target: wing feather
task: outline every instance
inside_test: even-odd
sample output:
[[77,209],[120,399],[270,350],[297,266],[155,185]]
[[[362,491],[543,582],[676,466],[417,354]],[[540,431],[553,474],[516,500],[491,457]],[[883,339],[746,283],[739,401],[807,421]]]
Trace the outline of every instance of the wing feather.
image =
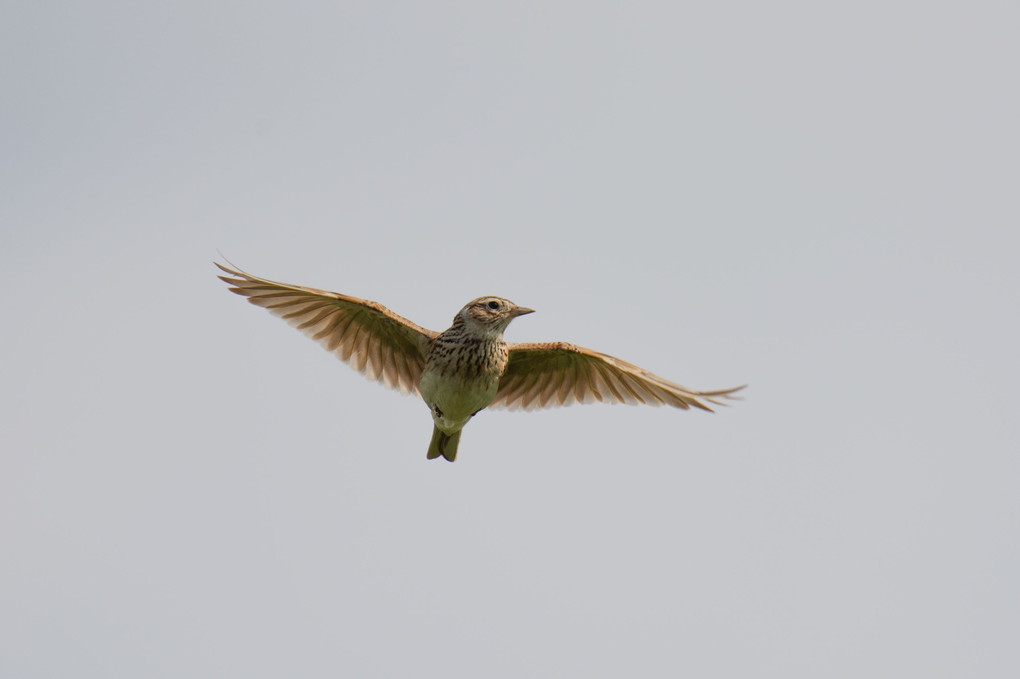
[[619,383],[627,392],[629,396],[628,401],[632,403],[638,403],[643,404],[647,402],[644,397],[641,396],[640,391],[642,391],[641,385],[635,383],[631,376],[625,373],[618,373],[614,375]]
[[560,404],[564,403],[572,394],[577,402],[584,403],[584,397],[583,393],[578,397],[577,390],[585,386],[585,382],[577,377],[578,367],[576,363],[569,364],[566,373],[561,380],[560,386],[557,395],[557,399]]
[[739,398],[733,395],[743,387],[711,391],[695,391],[674,383],[627,362],[604,353],[565,343],[510,343],[508,365],[501,380],[495,400],[489,407],[515,409],[530,409],[592,402],[667,405],[683,409],[694,407],[711,411],[707,403],[725,406],[725,399]]
[[383,371],[384,361],[381,354],[381,343],[375,342],[370,344],[369,349],[369,360],[370,372],[369,377],[374,380],[383,381],[381,378]]
[[609,391],[615,399],[610,401],[612,403],[627,403],[626,399],[617,387],[617,378],[608,370],[608,366],[606,366],[600,362],[595,361],[591,363],[592,368],[597,372]]
[[234,293],[247,297],[249,302],[262,307],[282,318],[367,377],[405,393],[415,393],[425,362],[424,356],[429,342],[437,333],[417,325],[375,302],[324,290],[282,283],[257,277],[237,269],[216,263],[217,267],[227,274],[220,277]]
[[500,383],[500,390],[504,389],[504,384],[506,385],[505,390],[505,396],[508,406],[516,401],[519,395],[525,387],[529,379],[534,382],[536,375],[526,375],[514,377],[504,375]]
[[578,382],[586,384],[588,392],[585,402],[589,403],[594,402],[603,402],[602,392],[605,386],[598,372],[593,365],[580,363],[582,375]]
[[382,371],[381,380],[385,386],[392,388],[398,388],[399,382],[397,375],[398,368],[396,361],[382,361]]
[[312,313],[313,310],[306,311],[304,315],[308,318],[295,325],[296,329],[303,330],[309,327],[317,325],[325,321],[330,320],[334,321],[338,319],[333,318],[332,311],[326,304],[321,304],[318,309],[318,313]]
[[534,408],[542,407],[539,400],[546,385],[551,378],[553,374],[552,372],[535,372],[533,382],[520,394],[521,408],[528,409],[534,402]]
[[411,355],[403,355],[403,360],[398,362],[401,366],[400,379],[400,389],[409,392],[417,389],[417,385],[421,370],[419,365]]
[[538,405],[543,408],[555,404],[554,399],[558,392],[560,387],[560,382],[564,380],[564,375],[562,371],[558,373],[549,373],[549,378],[538,400]]
[[349,360],[354,368],[360,372],[364,372],[368,359],[367,345],[370,338],[370,334],[367,328],[363,325],[359,325],[357,335],[352,344],[352,354]]

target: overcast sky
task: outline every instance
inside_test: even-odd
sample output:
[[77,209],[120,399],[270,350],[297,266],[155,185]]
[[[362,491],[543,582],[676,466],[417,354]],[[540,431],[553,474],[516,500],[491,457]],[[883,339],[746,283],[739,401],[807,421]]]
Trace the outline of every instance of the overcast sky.
[[[1018,5],[1014,2],[319,2],[7,3],[0,12],[0,277],[6,306],[0,354],[0,677],[183,677],[1006,677],[1020,673],[1020,365]],[[465,430],[456,464],[424,459],[432,425],[425,404],[367,381],[284,323],[226,291],[211,263],[219,251],[254,274],[373,299],[425,326],[442,331],[466,300],[493,293],[538,310],[509,327],[510,341],[563,340],[611,353],[697,390],[749,384],[745,399],[716,413],[597,405],[528,413],[485,410]]]

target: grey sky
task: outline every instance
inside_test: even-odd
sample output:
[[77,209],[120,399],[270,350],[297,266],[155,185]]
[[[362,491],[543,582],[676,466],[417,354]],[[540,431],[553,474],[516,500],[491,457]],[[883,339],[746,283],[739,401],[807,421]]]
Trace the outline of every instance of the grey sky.
[[[1018,192],[1020,181],[1017,4],[888,2],[848,3],[119,3],[10,3],[0,10],[0,274],[8,318],[0,341],[0,677],[906,677],[1014,676],[1020,668],[1020,510]],[[424,460],[432,425],[425,404],[372,385],[285,324],[227,292],[210,264],[219,250],[253,274],[372,298],[423,325],[442,330],[467,299],[492,293],[539,310],[511,325],[510,340],[565,340],[611,353],[696,389],[750,383],[745,400],[716,414],[599,405],[532,413],[483,412],[465,431],[456,465]]]

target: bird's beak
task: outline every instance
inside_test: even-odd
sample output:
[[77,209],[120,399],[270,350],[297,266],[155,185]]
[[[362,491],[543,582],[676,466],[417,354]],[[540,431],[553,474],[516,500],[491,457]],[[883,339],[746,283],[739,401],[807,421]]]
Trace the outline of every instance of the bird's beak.
[[512,313],[513,317],[516,317],[532,313],[536,310],[524,307],[516,307]]

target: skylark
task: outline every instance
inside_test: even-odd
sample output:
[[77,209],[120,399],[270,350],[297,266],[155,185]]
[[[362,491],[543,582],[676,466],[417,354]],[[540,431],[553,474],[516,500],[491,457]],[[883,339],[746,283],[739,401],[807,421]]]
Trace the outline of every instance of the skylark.
[[442,334],[419,326],[377,303],[334,292],[271,281],[216,263],[229,276],[219,276],[236,293],[287,321],[367,377],[402,392],[419,394],[433,413],[434,429],[426,458],[455,461],[462,429],[473,416],[486,407],[531,409],[592,402],[664,404],[688,410],[692,406],[711,412],[706,403],[719,405],[742,387],[713,391],[693,391],[612,356],[563,342],[535,343],[506,343],[502,335],[513,318],[534,312],[503,298],[491,296],[477,298],[463,307]]

